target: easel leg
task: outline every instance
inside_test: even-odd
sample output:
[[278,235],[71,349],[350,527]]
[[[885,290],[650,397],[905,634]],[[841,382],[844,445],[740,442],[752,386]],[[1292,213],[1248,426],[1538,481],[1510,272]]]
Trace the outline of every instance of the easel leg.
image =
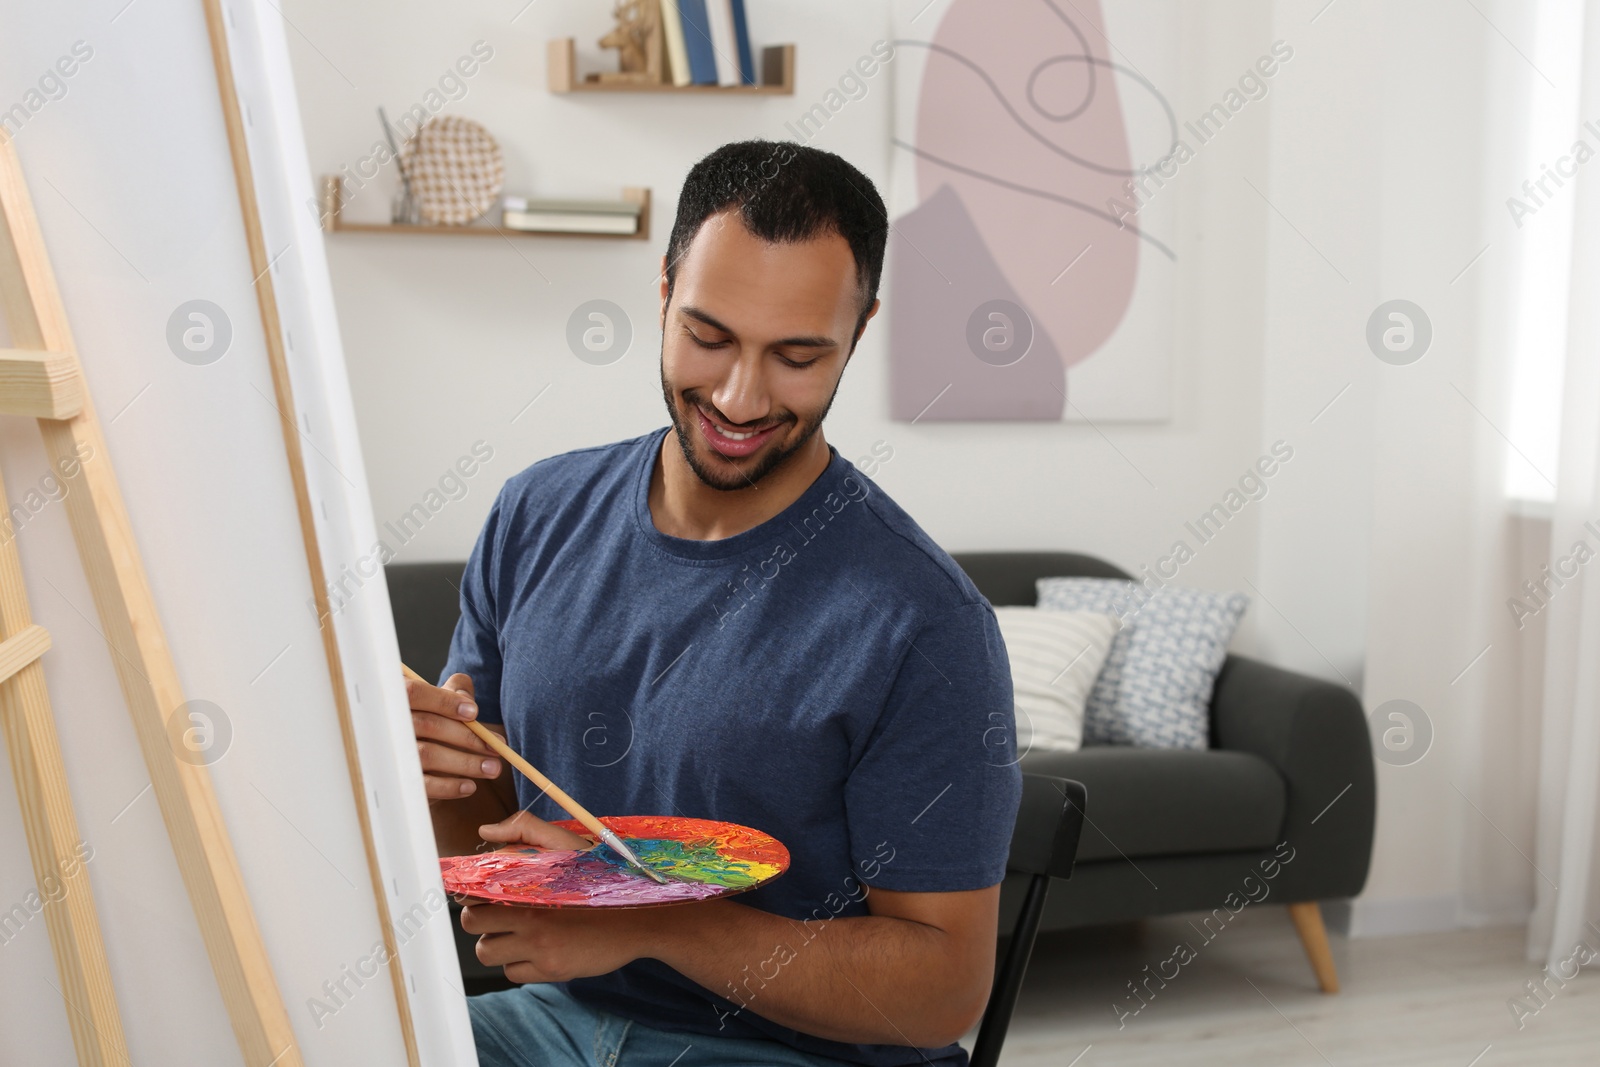
[[[27,642],[27,662],[0,683],[0,716],[35,877],[80,1067],[111,1067],[130,1062],[86,869],[93,852],[80,838],[39,656],[48,646],[48,634],[31,623],[15,541],[8,527],[0,535],[0,631],[7,639],[0,649]],[[0,500],[6,497],[0,480]]]
[[[63,476],[67,515],[151,781],[219,988],[245,1061],[253,1067],[299,1067],[303,1063],[206,767],[180,760],[166,735],[166,717],[184,703],[183,692],[89,392],[83,389],[81,410],[70,418],[38,418],[46,454]],[[24,350],[62,354],[76,364],[76,349],[21,168],[9,138],[0,136],[0,297],[15,343]],[[37,789],[33,781],[19,777],[19,788]],[[11,586],[22,597],[20,579]]]

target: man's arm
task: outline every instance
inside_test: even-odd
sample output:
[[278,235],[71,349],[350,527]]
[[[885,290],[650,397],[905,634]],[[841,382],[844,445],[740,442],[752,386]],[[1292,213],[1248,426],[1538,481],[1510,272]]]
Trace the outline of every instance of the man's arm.
[[839,1041],[938,1047],[955,1041],[979,1021],[990,993],[995,955],[999,886],[964,892],[898,892],[872,888],[866,899],[871,915],[801,923],[730,901],[710,903],[667,929],[651,955],[729,1000],[784,1026]]
[[508,978],[517,982],[545,982],[606,973],[638,957],[656,958],[737,1006],[728,1016],[748,1011],[784,1026],[835,1041],[937,1047],[954,1042],[979,1021],[992,985],[999,896],[999,885],[965,892],[898,892],[872,888],[865,899],[871,915],[801,922],[726,900],[613,913],[579,910],[537,910],[478,904],[464,909],[461,922],[467,932],[481,935],[477,956],[487,965],[503,967]]

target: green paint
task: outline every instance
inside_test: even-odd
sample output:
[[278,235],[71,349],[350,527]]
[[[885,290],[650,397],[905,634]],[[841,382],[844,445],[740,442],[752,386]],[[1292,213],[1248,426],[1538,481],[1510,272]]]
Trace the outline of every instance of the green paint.
[[[662,839],[623,838],[643,864],[668,877],[738,889],[747,888],[758,884],[769,871],[767,864],[752,864],[744,861],[732,860],[718,852],[713,843]],[[626,863],[606,846],[600,846],[607,860],[627,868]]]

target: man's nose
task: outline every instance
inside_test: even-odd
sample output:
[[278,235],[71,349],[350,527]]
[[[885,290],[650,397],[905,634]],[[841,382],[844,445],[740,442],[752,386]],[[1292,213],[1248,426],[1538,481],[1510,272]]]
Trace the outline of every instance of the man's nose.
[[725,376],[712,392],[712,400],[718,411],[729,421],[741,425],[755,423],[766,417],[770,410],[770,402],[759,352],[742,352],[729,366]]

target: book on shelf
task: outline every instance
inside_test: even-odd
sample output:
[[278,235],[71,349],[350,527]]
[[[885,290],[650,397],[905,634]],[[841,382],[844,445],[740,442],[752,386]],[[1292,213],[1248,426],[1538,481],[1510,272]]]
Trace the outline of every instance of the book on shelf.
[[509,211],[538,212],[598,213],[638,216],[642,206],[638,201],[606,199],[540,198],[506,195],[501,198],[502,207]]
[[660,0],[661,12],[669,81],[676,86],[684,86],[691,83],[691,72],[686,49],[683,27],[677,0]]
[[501,224],[503,229],[523,231],[608,234],[630,235],[638,233],[639,216],[615,213],[552,212],[518,211],[503,210]]
[[642,205],[635,201],[559,198],[539,198],[508,195],[502,197],[501,227],[511,230],[609,234],[637,234]]
[[745,0],[730,0],[732,19],[735,34],[738,59],[742,83],[746,85],[756,85],[758,81],[748,29]]
[[708,0],[677,0],[683,37],[691,74],[691,84],[718,85],[718,72],[707,9]]
[[730,0],[705,0],[717,75],[717,84],[725,87],[740,84],[741,78],[731,5]]

